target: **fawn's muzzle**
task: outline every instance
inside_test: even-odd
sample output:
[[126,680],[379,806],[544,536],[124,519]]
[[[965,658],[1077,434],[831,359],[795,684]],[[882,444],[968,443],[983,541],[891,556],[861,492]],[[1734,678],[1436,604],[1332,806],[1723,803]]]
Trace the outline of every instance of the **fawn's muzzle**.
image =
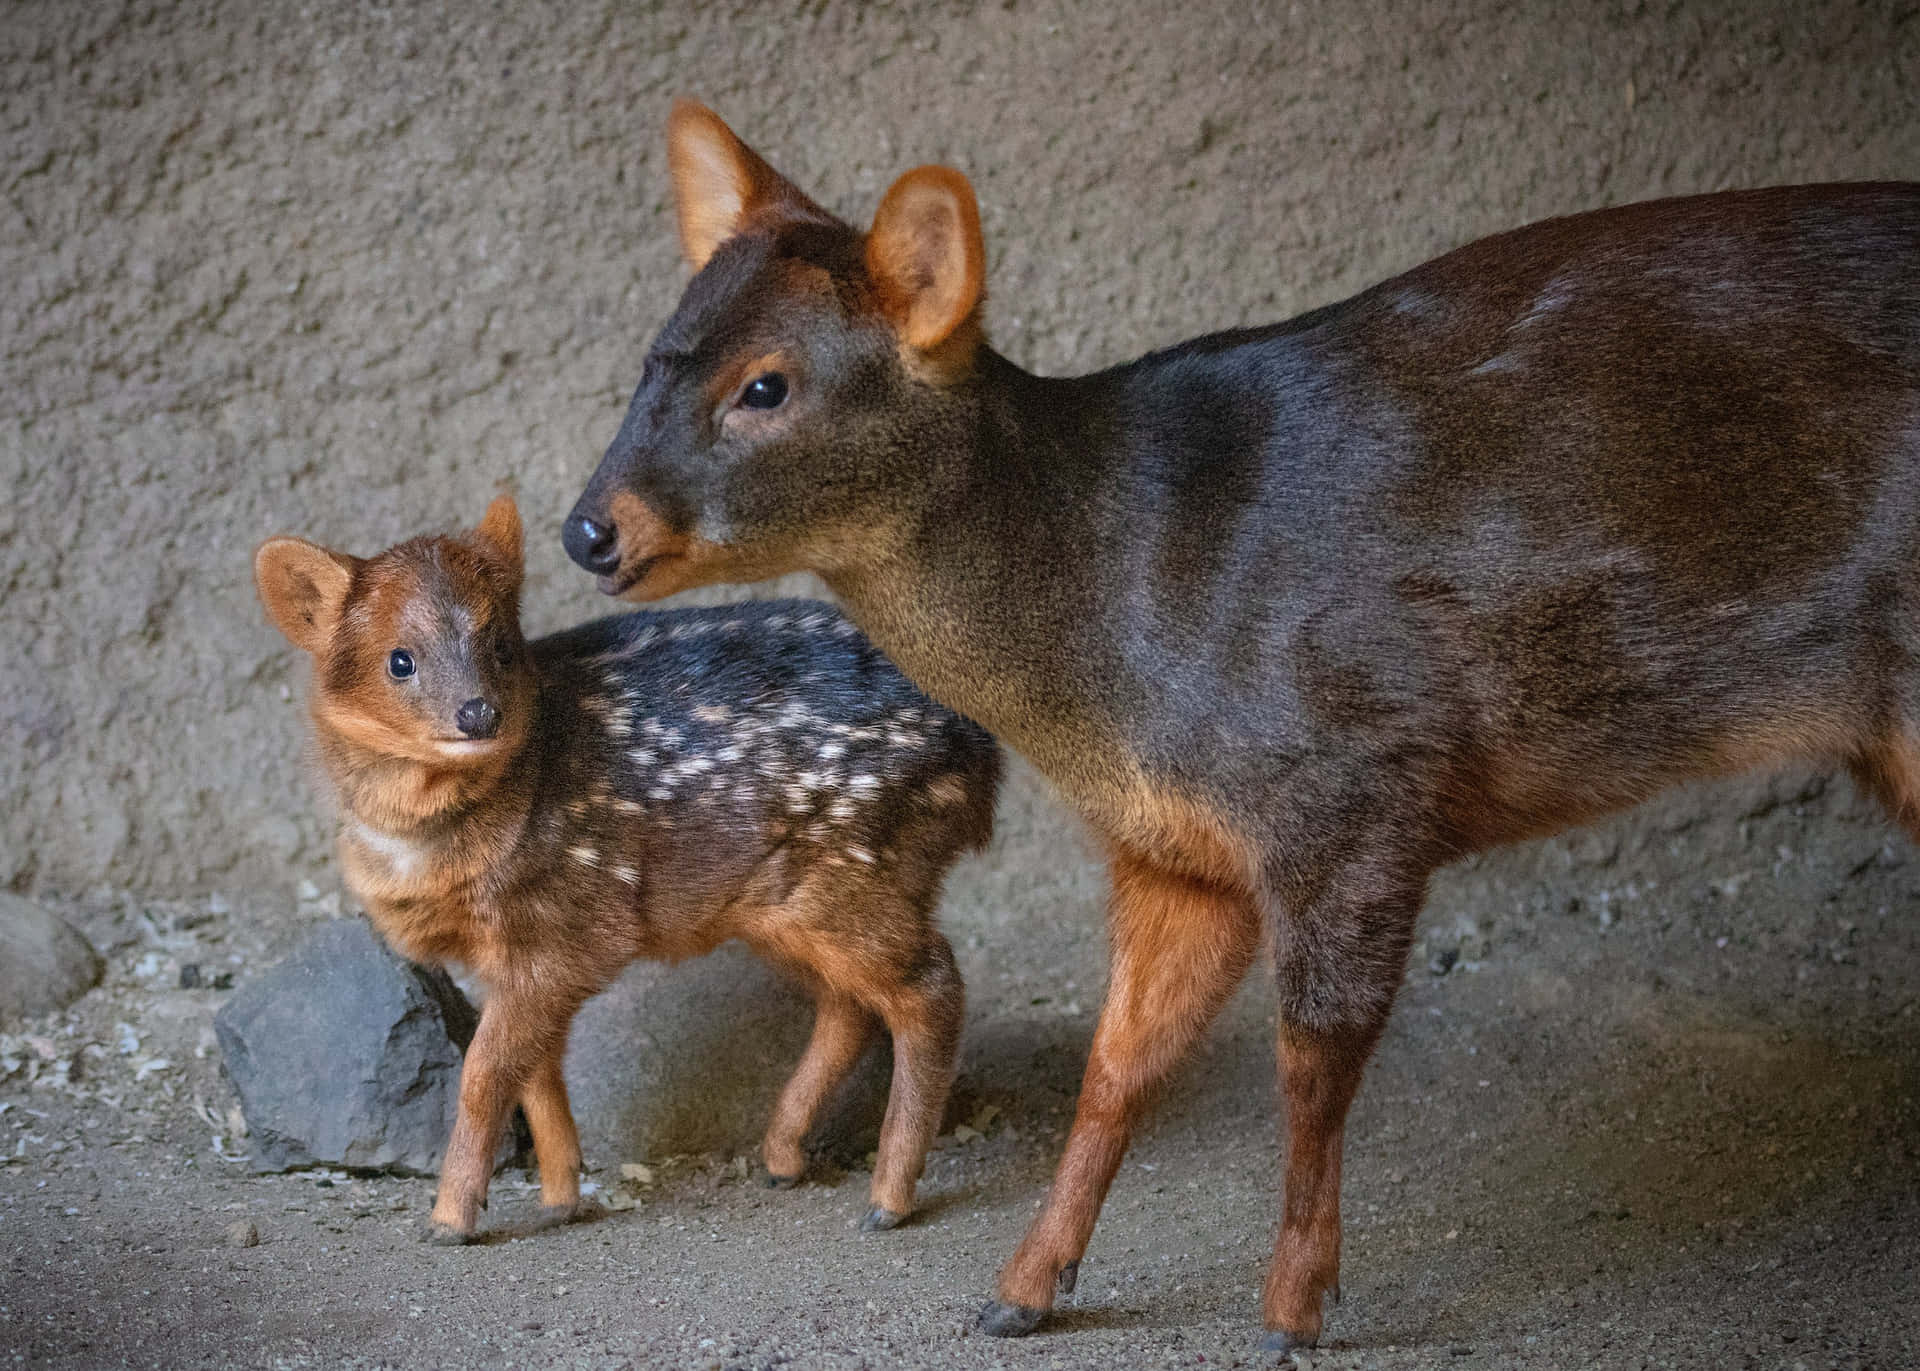
[[476,697],[465,702],[456,711],[455,722],[461,733],[472,739],[481,740],[492,738],[497,732],[500,721],[500,714],[497,708],[483,698]]
[[581,567],[597,575],[610,575],[618,568],[620,558],[618,530],[610,524],[600,522],[577,512],[568,518],[563,528],[563,544],[570,558]]

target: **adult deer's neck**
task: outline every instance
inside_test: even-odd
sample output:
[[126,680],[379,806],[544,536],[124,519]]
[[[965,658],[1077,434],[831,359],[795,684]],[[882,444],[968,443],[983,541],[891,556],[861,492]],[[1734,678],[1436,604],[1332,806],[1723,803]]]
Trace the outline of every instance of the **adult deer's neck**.
[[928,694],[983,724],[1071,790],[1076,773],[1101,765],[1114,729],[1112,684],[1122,668],[1112,605],[1127,592],[1102,576],[1113,495],[1125,488],[1125,446],[1106,395],[1112,375],[1065,379],[1037,378],[983,347],[979,367],[923,449],[924,465],[902,533],[874,556],[825,574],[863,628]]

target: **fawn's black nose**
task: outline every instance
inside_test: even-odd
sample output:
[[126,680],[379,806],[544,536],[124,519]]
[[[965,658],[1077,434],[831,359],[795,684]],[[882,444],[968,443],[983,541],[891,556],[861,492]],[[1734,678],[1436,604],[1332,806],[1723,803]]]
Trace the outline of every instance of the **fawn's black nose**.
[[619,562],[618,534],[615,529],[579,513],[568,518],[563,529],[563,544],[569,556],[581,567],[597,575],[608,575],[617,569]]
[[497,731],[500,720],[499,711],[485,699],[476,697],[465,702],[456,711],[455,722],[460,731],[469,738],[480,740],[491,738]]

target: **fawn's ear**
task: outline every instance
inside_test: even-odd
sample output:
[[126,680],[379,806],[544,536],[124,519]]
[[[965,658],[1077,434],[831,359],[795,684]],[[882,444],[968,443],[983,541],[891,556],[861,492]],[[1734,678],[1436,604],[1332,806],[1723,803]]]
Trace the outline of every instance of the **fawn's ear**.
[[668,162],[675,189],[679,228],[684,255],[696,272],[703,267],[719,245],[742,230],[756,213],[777,208],[805,217],[832,218],[743,143],[715,113],[698,102],[684,97],[675,101],[668,120]]
[[312,654],[324,651],[347,596],[356,560],[294,537],[275,537],[260,545],[254,559],[256,586],[270,618],[293,644]]
[[492,501],[474,532],[475,541],[518,579],[524,568],[522,523],[514,498],[508,494],[501,494]]
[[981,300],[984,282],[984,251],[975,196],[966,177],[949,167],[923,166],[905,173],[893,184],[879,206],[866,245],[866,266],[880,293],[882,306],[906,343],[924,352],[948,339],[971,316]]

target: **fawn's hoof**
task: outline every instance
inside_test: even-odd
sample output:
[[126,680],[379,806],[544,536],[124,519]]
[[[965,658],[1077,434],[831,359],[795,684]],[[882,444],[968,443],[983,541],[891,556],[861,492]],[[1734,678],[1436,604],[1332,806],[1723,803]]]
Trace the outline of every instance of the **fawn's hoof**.
[[477,1231],[470,1229],[463,1229],[437,1221],[430,1220],[422,1231],[421,1236],[424,1241],[436,1246],[462,1246],[474,1243],[477,1239]]
[[1043,1309],[1005,1302],[994,1298],[986,1304],[979,1315],[978,1324],[980,1331],[994,1337],[1020,1337],[1029,1334],[1039,1326],[1047,1311]]
[[1292,1333],[1281,1329],[1267,1331],[1258,1344],[1258,1350],[1264,1352],[1288,1354],[1296,1350],[1311,1349],[1317,1345],[1317,1335],[1312,1336]]
[[767,1170],[762,1176],[761,1183],[764,1188],[778,1190],[785,1190],[793,1188],[799,1184],[802,1178],[800,1174],[788,1175],[781,1175]]
[[886,1231],[896,1228],[905,1221],[906,1215],[897,1213],[883,1207],[876,1206],[870,1210],[862,1220],[859,1226],[861,1232],[875,1232]]
[[1059,1272],[1056,1277],[1056,1291],[1060,1294],[1071,1294],[1076,1286],[1079,1260],[1077,1259],[1066,1264]]
[[605,1216],[608,1211],[596,1201],[588,1198],[582,1198],[569,1204],[541,1206],[535,1224],[537,1231],[576,1223],[593,1221]]

